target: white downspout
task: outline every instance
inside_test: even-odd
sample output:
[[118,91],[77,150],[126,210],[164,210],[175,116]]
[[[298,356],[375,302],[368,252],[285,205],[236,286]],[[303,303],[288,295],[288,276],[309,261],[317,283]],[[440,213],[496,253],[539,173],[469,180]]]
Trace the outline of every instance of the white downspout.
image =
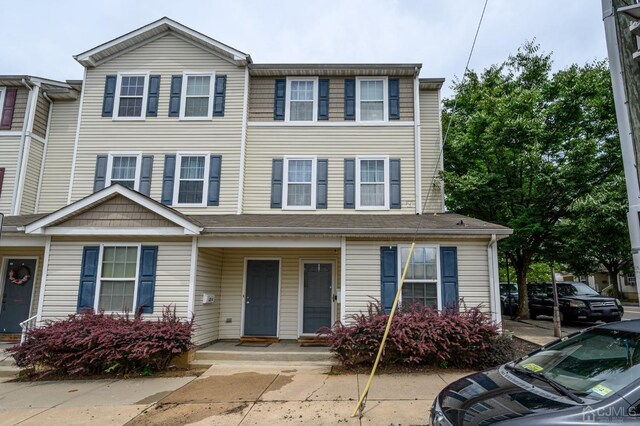
[[43,91],[43,97],[47,100],[49,104],[49,108],[47,122],[47,126],[45,136],[45,140],[41,162],[41,166],[39,176],[36,198],[35,210],[34,213],[39,213],[39,207],[41,191],[43,175],[44,175],[45,162],[48,150],[48,143],[51,125],[52,112],[54,104],[45,91]]
[[416,214],[422,214],[422,174],[421,165],[422,161],[421,152],[421,142],[420,138],[421,134],[420,111],[420,102],[419,98],[420,94],[419,89],[419,70],[416,66],[414,81],[414,138],[415,180],[415,210]]
[[198,237],[194,236],[192,239],[191,262],[190,267],[189,290],[188,299],[187,316],[188,320],[193,319],[195,314],[195,298],[196,284],[198,249]]
[[342,236],[341,239],[341,260],[340,269],[341,273],[340,284],[340,321],[344,324],[346,320],[346,237]]
[[244,94],[243,103],[243,111],[241,135],[240,159],[239,172],[238,192],[237,215],[242,214],[243,210],[244,182],[245,168],[246,136],[247,131],[248,109],[249,85],[249,69],[247,65],[245,68]]
[[19,203],[18,196],[21,172],[28,129],[29,115],[31,108],[33,93],[33,87],[24,79],[22,79],[22,83],[29,91],[21,136],[19,153],[18,154],[18,160],[16,163],[16,171],[12,199],[11,214],[15,215],[19,214],[18,201]]
[[491,239],[487,247],[489,278],[490,307],[492,320],[502,329],[499,296],[499,280],[497,256],[497,241],[496,234],[492,234]]
[[[629,230],[636,282],[640,282],[640,185],[636,168],[636,154],[634,148],[633,140],[628,107],[628,100],[626,95],[616,29],[615,14],[612,0],[602,0],[603,19],[614,98],[614,102],[618,127],[629,206],[629,210],[627,218]],[[638,293],[640,296],[640,286],[638,286]]]
[[[30,93],[29,105],[26,111],[25,120],[27,127],[24,133],[24,142],[21,155],[20,170],[15,174],[19,178],[16,194],[16,202],[14,209],[15,215],[19,215],[21,212],[21,207],[28,164],[33,127],[40,87],[40,83],[35,83]],[[24,79],[22,81],[26,83]]]
[[85,87],[87,76],[87,70],[85,66],[82,85],[80,97],[80,102],[77,121],[77,126],[76,130],[72,161],[70,179],[68,196],[67,200],[67,204],[71,204],[73,188],[74,181],[78,147],[79,143],[80,130],[83,108],[83,103],[85,91]]
[[36,323],[36,327],[40,326],[42,322],[44,300],[45,296],[45,291],[48,272],[49,258],[50,254],[51,240],[51,236],[47,236],[45,246],[43,265],[39,294],[38,307],[37,312]]

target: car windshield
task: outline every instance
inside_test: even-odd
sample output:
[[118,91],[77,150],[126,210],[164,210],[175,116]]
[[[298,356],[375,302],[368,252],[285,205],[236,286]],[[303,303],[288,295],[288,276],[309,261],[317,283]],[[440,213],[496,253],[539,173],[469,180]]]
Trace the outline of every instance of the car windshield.
[[558,291],[559,295],[564,296],[599,296],[599,293],[587,285],[583,283],[574,283],[570,284],[562,284],[558,285]]
[[500,291],[501,295],[508,295],[509,293],[512,295],[517,295],[518,291],[517,286],[513,284],[500,284]]
[[516,368],[525,369],[540,374],[564,386],[576,394],[596,399],[603,399],[612,393],[620,390],[640,377],[640,333],[602,328],[595,328],[553,345],[518,362]]

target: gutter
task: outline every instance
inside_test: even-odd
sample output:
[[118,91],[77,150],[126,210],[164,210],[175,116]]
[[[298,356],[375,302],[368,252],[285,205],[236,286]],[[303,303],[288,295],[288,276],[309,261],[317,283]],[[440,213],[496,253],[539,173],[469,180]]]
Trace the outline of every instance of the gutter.
[[[205,227],[203,233],[210,234],[231,234],[235,233],[258,234],[271,234],[275,233],[288,234],[321,234],[344,235],[359,235],[363,236],[372,235],[412,235],[416,234],[415,228],[322,228],[296,227],[222,227],[218,228],[212,227]],[[465,235],[484,236],[491,235],[498,240],[497,235],[504,236],[511,235],[513,231],[509,229],[465,229],[464,231],[459,229],[423,229],[418,232],[418,235]]]
[[48,143],[51,125],[52,112],[53,108],[53,102],[48,95],[46,89],[43,93],[43,97],[47,100],[49,104],[49,108],[47,120],[47,126],[45,136],[45,140],[44,144],[40,170],[37,190],[36,197],[36,201],[34,209],[34,213],[38,213],[39,209],[41,190],[46,158],[48,149]]

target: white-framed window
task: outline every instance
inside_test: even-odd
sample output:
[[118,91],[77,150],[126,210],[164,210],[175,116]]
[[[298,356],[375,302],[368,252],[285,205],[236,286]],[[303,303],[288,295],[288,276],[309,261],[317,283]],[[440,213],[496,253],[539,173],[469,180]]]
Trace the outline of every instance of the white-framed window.
[[187,72],[183,74],[180,109],[180,118],[190,120],[212,119],[212,115],[214,96],[215,72]]
[[285,121],[317,121],[318,95],[318,78],[287,78],[286,98]]
[[4,108],[4,104],[6,91],[6,87],[0,87],[0,122],[2,119]]
[[359,77],[356,80],[356,121],[373,121],[384,122],[388,121],[388,81],[386,77],[375,78]]
[[114,109],[113,118],[125,120],[144,120],[146,113],[149,72],[122,72],[117,75]]
[[123,153],[109,153],[108,155],[106,179],[105,185],[108,186],[115,183],[118,183],[131,189],[138,191],[139,189],[141,169],[141,153],[121,152]]
[[384,210],[389,209],[389,157],[358,157],[356,160],[356,209],[369,210]]
[[113,245],[100,245],[98,280],[97,285],[94,311],[117,312],[134,312],[137,298],[137,286],[139,271],[139,261],[140,245],[129,245],[113,244]]
[[[434,245],[416,245],[414,249],[403,285],[401,299],[403,306],[410,306],[417,303],[429,308],[440,309],[439,268],[438,247]],[[410,250],[410,246],[404,245],[400,245],[398,252],[398,270],[402,275]]]
[[316,189],[317,161],[316,157],[284,157],[283,168],[283,209],[301,210],[308,209],[315,209],[316,201]]
[[174,205],[199,207],[206,206],[209,176],[210,160],[210,153],[178,153],[176,159],[176,165],[174,191]]

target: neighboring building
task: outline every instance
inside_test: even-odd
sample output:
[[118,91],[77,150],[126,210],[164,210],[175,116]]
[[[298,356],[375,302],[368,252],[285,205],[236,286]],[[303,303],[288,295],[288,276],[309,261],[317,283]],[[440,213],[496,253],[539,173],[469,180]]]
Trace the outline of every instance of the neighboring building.
[[[255,336],[297,339],[361,311],[376,298],[390,308],[410,243],[415,237],[417,246],[402,294],[404,303],[420,302],[440,309],[463,298],[469,307],[481,304],[499,321],[499,301],[496,241],[512,232],[508,228],[445,212],[442,189],[435,177],[441,168],[440,89],[444,79],[419,79],[420,64],[253,64],[250,56],[169,19],[164,18],[74,57],[85,69],[84,81],[60,83],[37,79],[0,78],[5,98],[15,86],[18,90],[9,131],[0,130],[0,142],[12,138],[12,145],[1,143],[0,166],[5,172],[0,211],[7,213],[0,243],[4,300],[0,313],[0,332],[19,332],[18,323],[32,316],[39,323],[91,308],[113,312],[139,310],[154,316],[171,303],[182,317],[196,316],[195,343]],[[19,99],[34,106],[19,114]]]

